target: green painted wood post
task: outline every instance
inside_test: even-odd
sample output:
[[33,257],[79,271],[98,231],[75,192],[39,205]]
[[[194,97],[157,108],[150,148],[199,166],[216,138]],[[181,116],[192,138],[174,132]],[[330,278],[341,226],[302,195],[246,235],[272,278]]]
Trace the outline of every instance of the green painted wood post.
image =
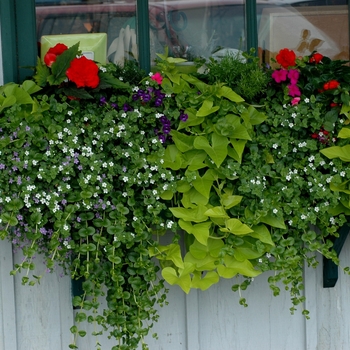
[[24,67],[35,66],[36,62],[37,52],[35,16],[35,0],[0,0],[0,14],[1,32],[3,71],[4,83],[11,82],[21,82],[28,76],[33,75],[33,70]]
[[258,38],[257,23],[257,19],[256,0],[246,0],[245,3],[245,8],[246,30],[246,35],[247,41],[246,39],[247,45],[246,50],[248,51],[252,48],[256,49],[255,50],[256,55],[258,51]]
[[16,6],[16,22],[17,42],[18,68],[18,78],[20,82],[33,75],[34,71],[27,67],[35,67],[38,54],[38,50],[36,34],[36,23],[35,4],[35,0],[15,0]]
[[137,0],[136,14],[137,24],[137,38],[139,54],[139,61],[140,67],[148,73],[150,72],[151,63],[150,60],[150,35],[149,30],[150,32],[149,19],[149,13],[148,0]]
[[3,70],[3,79],[5,83],[12,81],[17,81],[18,77],[18,73],[17,66],[18,66],[17,59],[16,31],[15,18],[15,2],[12,0],[0,0],[0,15],[1,35],[2,57],[3,67],[0,68]]

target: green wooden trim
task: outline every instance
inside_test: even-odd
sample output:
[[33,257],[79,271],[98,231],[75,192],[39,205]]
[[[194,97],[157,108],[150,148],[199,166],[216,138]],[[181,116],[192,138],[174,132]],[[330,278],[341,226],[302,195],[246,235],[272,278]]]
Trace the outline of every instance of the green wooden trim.
[[0,14],[1,32],[3,71],[4,84],[11,81],[18,82],[22,81],[28,76],[33,75],[33,70],[22,68],[28,66],[35,66],[37,54],[36,34],[35,15],[35,0],[0,0]]
[[137,36],[139,55],[139,59],[140,67],[148,73],[150,72],[150,35],[149,30],[150,32],[149,19],[149,13],[148,0],[137,0],[136,14],[137,20]]
[[38,53],[36,34],[36,23],[35,4],[35,0],[16,0],[16,23],[17,35],[18,75],[19,81],[22,81],[29,76],[33,75],[33,69],[29,69],[24,67],[35,67]]
[[[338,279],[338,266],[331,260],[324,258],[323,261],[323,288],[331,288],[335,286]],[[333,248],[339,258],[339,256],[350,230],[350,224],[345,224],[339,231],[339,236],[334,241]]]
[[1,36],[2,55],[3,67],[0,67],[3,71],[3,78],[5,83],[12,81],[17,81],[18,77],[17,68],[17,58],[16,51],[17,53],[16,38],[15,13],[15,0],[0,0],[0,14]]
[[256,55],[258,51],[258,38],[257,21],[256,0],[246,0],[245,3],[245,8],[246,30],[246,39],[247,45],[246,49],[248,52],[251,48],[255,48]]

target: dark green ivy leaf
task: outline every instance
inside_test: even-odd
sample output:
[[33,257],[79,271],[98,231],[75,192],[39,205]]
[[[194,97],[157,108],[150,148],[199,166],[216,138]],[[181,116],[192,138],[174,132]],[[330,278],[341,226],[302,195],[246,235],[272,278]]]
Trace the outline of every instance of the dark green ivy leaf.
[[78,55],[79,51],[79,41],[78,43],[74,45],[65,51],[61,54],[57,56],[56,61],[52,64],[51,69],[52,74],[47,79],[50,85],[59,85],[67,78],[66,73],[67,70],[70,66],[72,60]]

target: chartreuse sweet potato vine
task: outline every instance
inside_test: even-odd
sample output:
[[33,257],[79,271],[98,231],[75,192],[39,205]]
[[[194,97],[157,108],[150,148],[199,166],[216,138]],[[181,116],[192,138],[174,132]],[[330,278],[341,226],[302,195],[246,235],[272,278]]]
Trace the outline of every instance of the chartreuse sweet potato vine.
[[233,170],[234,164],[241,163],[246,144],[251,140],[254,133],[253,127],[266,119],[265,115],[247,103],[230,88],[222,84],[208,85],[192,76],[174,73],[172,66],[178,60],[169,58],[168,61],[163,61],[165,77],[162,84],[166,93],[173,96],[179,108],[188,115],[188,120],[180,123],[177,129],[170,132],[172,143],[167,146],[165,151],[163,167],[170,169],[178,175],[173,187],[162,194],[163,199],[172,201],[173,205],[169,209],[178,222],[179,228],[184,231],[186,246],[184,255],[177,242],[152,249],[152,254],[163,262],[162,276],[169,283],[179,285],[187,294],[191,288],[199,288],[205,290],[219,281],[220,277],[231,278],[238,274],[253,278],[262,272],[255,268],[255,260],[268,253],[273,245],[269,231],[263,223],[247,226],[230,210],[241,203],[242,196],[235,194],[234,181],[236,176]]

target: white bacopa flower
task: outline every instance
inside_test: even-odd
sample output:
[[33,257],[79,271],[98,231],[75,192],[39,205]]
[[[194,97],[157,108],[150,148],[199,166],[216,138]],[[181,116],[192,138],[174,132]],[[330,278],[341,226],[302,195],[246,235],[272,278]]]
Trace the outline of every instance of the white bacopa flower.
[[305,98],[304,101],[305,103],[309,103],[309,99],[307,98]]
[[145,151],[143,147],[141,147],[140,150],[141,154],[142,153]]
[[296,113],[292,113],[291,116],[293,118],[294,118],[298,115]]
[[343,172],[340,172],[340,176],[343,177],[346,175],[345,171],[341,171]]
[[70,116],[72,116],[73,112],[72,111],[68,111],[67,114]]
[[174,222],[173,221],[169,221],[167,224],[167,228],[171,228],[173,226]]
[[103,72],[107,72],[107,69],[106,68],[101,66],[99,69]]
[[316,207],[314,208],[315,212],[319,212],[319,207]]
[[275,213],[276,215],[278,211],[275,207],[273,210],[274,215]]
[[289,175],[287,175],[286,178],[287,181],[290,181],[291,180],[291,176]]
[[278,144],[275,143],[271,146],[275,149],[279,148],[278,147]]
[[124,182],[127,182],[128,181],[128,177],[124,176],[123,179]]
[[291,129],[294,125],[293,123],[292,123],[290,123],[288,124]]

